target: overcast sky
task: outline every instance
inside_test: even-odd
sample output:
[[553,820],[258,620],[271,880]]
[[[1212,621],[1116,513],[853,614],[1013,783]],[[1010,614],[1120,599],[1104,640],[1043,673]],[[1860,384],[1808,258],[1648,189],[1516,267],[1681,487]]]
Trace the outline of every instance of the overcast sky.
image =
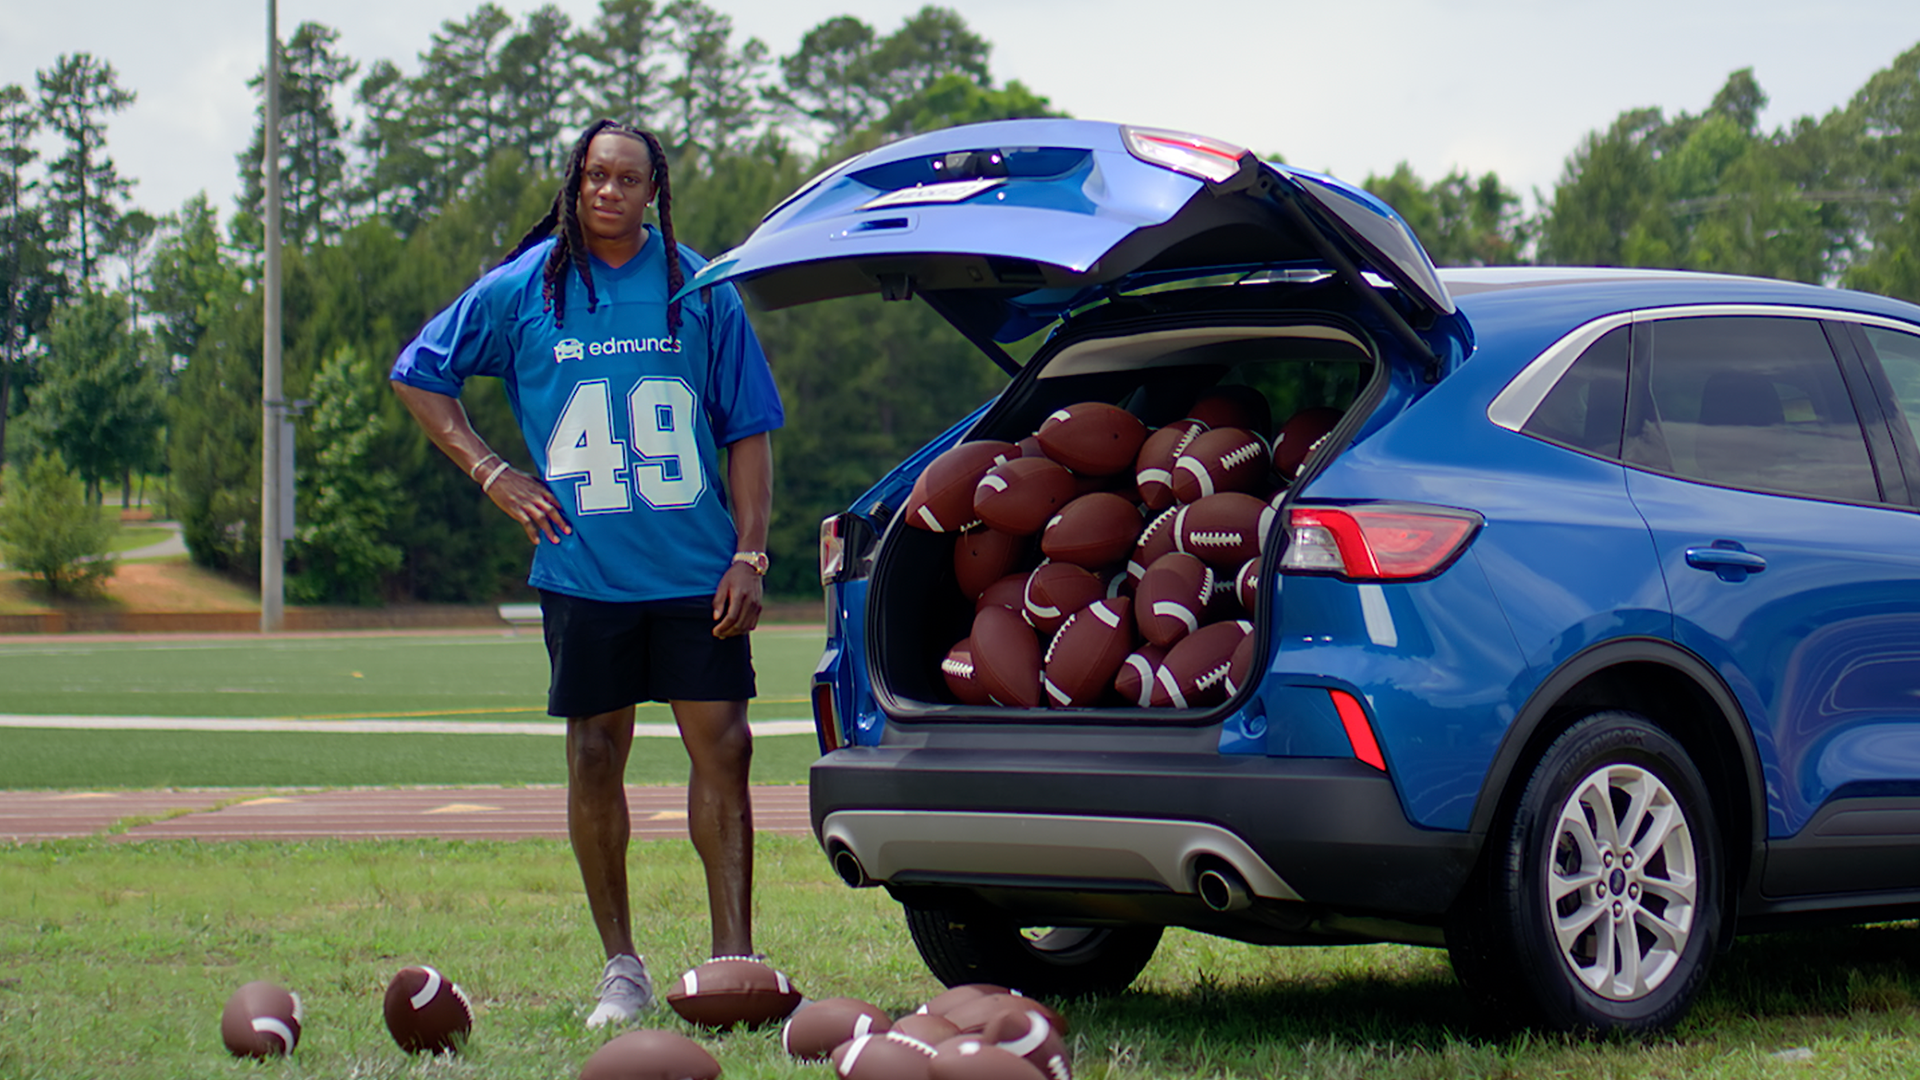
[[[993,45],[992,69],[999,82],[1019,80],[1073,116],[1173,127],[1209,134],[1358,182],[1405,161],[1429,181],[1455,170],[1492,172],[1521,194],[1550,191],[1578,140],[1631,107],[1658,106],[1670,113],[1702,110],[1731,71],[1751,66],[1772,103],[1761,119],[1768,129],[1840,107],[1874,73],[1920,42],[1920,0],[1620,0],[1607,4],[1509,0],[1200,0],[956,0],[949,5]],[[254,103],[244,83],[265,57],[266,0],[101,0],[81,5],[42,0],[0,0],[0,82],[25,84],[64,53],[87,51],[112,63],[139,101],[109,125],[109,150],[124,175],[137,179],[136,204],[163,213],[203,189],[225,210],[237,189],[235,155],[246,146]],[[303,21],[321,21],[341,31],[340,49],[363,64],[387,58],[411,71],[440,23],[469,15],[481,0],[278,0],[282,37]],[[804,31],[835,15],[854,14],[884,33],[896,28],[923,0],[708,0],[745,36],[760,37],[777,56],[793,51]],[[590,20],[598,0],[557,0],[578,24]],[[539,0],[496,0],[519,17]]]

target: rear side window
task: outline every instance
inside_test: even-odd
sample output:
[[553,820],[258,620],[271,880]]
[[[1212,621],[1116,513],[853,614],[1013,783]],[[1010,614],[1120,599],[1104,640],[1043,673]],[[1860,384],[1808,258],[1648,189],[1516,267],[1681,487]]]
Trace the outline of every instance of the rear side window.
[[1878,502],[1880,495],[1860,424],[1826,335],[1817,321],[1791,318],[1726,317],[1667,319],[1638,324],[1636,337],[1637,385],[1630,399],[1624,457],[1631,464],[1730,487],[1849,501]]
[[1911,430],[1920,435],[1920,336],[1872,326],[1861,326],[1862,330],[1872,345],[1894,394],[1896,408],[1904,415]]
[[1627,381],[1630,328],[1624,325],[1608,333],[1586,349],[1557,382],[1521,428],[1524,433],[1579,450],[1617,460],[1620,454]]

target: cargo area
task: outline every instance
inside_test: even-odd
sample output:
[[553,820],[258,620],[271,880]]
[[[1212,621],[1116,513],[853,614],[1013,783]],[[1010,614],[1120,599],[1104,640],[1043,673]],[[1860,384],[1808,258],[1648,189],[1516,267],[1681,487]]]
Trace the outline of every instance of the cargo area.
[[[1205,300],[1184,313],[1140,317],[1129,307],[1075,326],[1042,349],[962,441],[995,440],[1034,447],[1034,435],[1059,409],[1095,401],[1119,407],[1138,419],[1149,432],[1185,418],[1196,401],[1217,391],[1255,402],[1260,418],[1247,424],[1270,448],[1291,417],[1310,409],[1338,419],[1364,400],[1379,371],[1378,351],[1365,332],[1339,315],[1279,316],[1259,309],[1213,310],[1226,292],[1254,293],[1245,288],[1201,290]],[[868,607],[868,662],[877,698],[893,721],[930,723],[1011,721],[1071,724],[1161,719],[1169,723],[1200,723],[1210,708],[1140,708],[1110,692],[1089,706],[1028,708],[962,703],[943,674],[943,660],[972,634],[981,601],[961,589],[954,563],[961,534],[917,528],[894,506],[874,564]],[[1137,477],[1130,467],[1125,477],[1081,478],[1083,491],[1112,491],[1139,503]],[[1257,626],[1265,597],[1249,612],[1234,602],[1229,588],[1204,621],[1232,618]],[[1122,564],[1098,570],[1110,597],[1130,596],[1139,579]],[[1016,573],[1028,573],[1046,559],[1037,533],[1018,542]],[[1270,473],[1251,494],[1276,506],[1291,481]],[[1270,580],[1284,529],[1273,529],[1264,547],[1260,572]],[[1161,514],[1142,508],[1140,526],[1143,531]],[[1170,299],[1159,304],[1163,312],[1180,307]],[[1043,655],[1048,634],[1035,630]]]

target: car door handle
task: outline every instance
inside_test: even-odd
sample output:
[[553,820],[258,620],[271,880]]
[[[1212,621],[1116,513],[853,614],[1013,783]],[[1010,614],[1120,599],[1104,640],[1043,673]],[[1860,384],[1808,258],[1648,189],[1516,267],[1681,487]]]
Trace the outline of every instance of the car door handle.
[[1748,574],[1762,572],[1768,564],[1763,556],[1747,551],[1732,541],[1718,541],[1713,546],[1688,548],[1684,551],[1687,564],[1698,569],[1714,571],[1725,581],[1742,581]]

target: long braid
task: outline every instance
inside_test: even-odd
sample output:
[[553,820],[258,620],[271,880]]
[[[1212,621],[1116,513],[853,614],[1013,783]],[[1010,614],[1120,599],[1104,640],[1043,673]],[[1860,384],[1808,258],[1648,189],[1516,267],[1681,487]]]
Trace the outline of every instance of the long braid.
[[[656,211],[660,224],[664,245],[668,297],[673,297],[684,284],[684,273],[677,246],[671,212],[672,197],[667,159],[657,137],[649,132],[641,131],[636,133],[646,145],[651,162],[656,192]],[[670,300],[667,313],[668,336],[677,340],[681,321],[681,306],[678,300]]]

